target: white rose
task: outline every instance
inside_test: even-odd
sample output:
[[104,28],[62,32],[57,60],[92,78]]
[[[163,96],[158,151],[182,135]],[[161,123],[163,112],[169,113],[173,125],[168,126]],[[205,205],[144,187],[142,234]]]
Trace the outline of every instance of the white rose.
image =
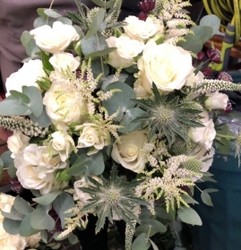
[[180,47],[165,43],[158,45],[153,41],[149,41],[145,47],[143,52],[143,56],[138,60],[138,67],[142,74],[146,75],[145,79],[141,79],[141,83],[146,91],[151,94],[152,92],[152,83],[154,82],[157,87],[160,91],[164,91],[168,92],[172,91],[176,89],[181,89],[185,85],[187,78],[193,70],[191,54],[187,51]]
[[33,86],[38,87],[37,80],[46,75],[43,69],[42,62],[41,60],[37,59],[33,60],[29,60],[29,61],[24,63],[22,67],[17,71],[16,72],[11,74],[6,80],[6,96],[9,96],[11,90],[15,90],[21,92],[22,92],[22,87],[25,86]]
[[229,99],[228,95],[224,94],[225,93],[221,93],[217,91],[216,92],[207,94],[206,96],[208,97],[205,102],[205,106],[208,110],[219,109],[225,110],[226,109],[228,105]]
[[96,124],[92,123],[85,123],[79,127],[80,131],[80,135],[78,139],[78,143],[77,148],[93,147],[98,150],[104,149],[102,148],[110,143],[110,136],[108,132],[104,130]]
[[80,38],[74,27],[70,25],[57,21],[55,21],[52,27],[45,25],[42,26],[37,28],[30,31],[30,34],[33,35],[37,45],[40,48],[44,51],[52,53],[56,53],[64,51],[70,44],[71,42],[76,41]]
[[25,147],[22,153],[23,155],[23,159],[27,162],[32,165],[38,165],[41,160],[42,156],[42,150],[40,150],[41,146],[40,148],[37,144],[29,144],[29,145]]
[[147,142],[147,137],[145,131],[135,131],[128,134],[121,136],[120,136],[119,140],[114,143],[111,155],[114,161],[115,161],[123,166],[123,167],[128,169],[134,172],[138,173],[142,172],[145,167],[146,162],[147,160],[145,155],[142,150]]
[[69,125],[75,122],[79,122],[79,123],[83,121],[87,114],[87,106],[81,95],[76,88],[72,87],[67,89],[67,86],[56,84],[52,84],[50,89],[46,92],[43,99],[43,103],[46,107],[46,111],[51,120],[55,123],[63,123]]
[[214,140],[216,136],[216,132],[213,120],[211,119],[209,119],[208,114],[207,112],[203,112],[202,118],[200,122],[201,122],[203,126],[202,127],[190,128],[188,133],[191,140],[196,143],[200,145],[205,147],[206,150],[208,150],[212,147],[213,143]]
[[16,154],[20,153],[29,143],[30,138],[24,135],[22,132],[18,131],[14,131],[13,135],[10,136],[7,141],[8,149],[12,152],[11,157],[14,158]]
[[51,138],[50,143],[53,149],[58,152],[58,153],[62,162],[66,161],[69,157],[70,153],[74,150],[75,150],[75,144],[73,139],[66,131],[62,130],[63,131],[57,131],[51,134]]
[[110,65],[116,68],[125,68],[131,66],[134,62],[134,58],[139,55],[142,51],[144,47],[144,42],[139,40],[132,39],[129,37],[125,35],[121,35],[119,38],[112,36],[106,39],[106,41],[109,47],[114,47],[117,49],[110,53],[109,52],[108,62]]
[[139,39],[146,40],[152,37],[158,32],[158,33],[162,33],[164,29],[164,27],[160,20],[154,17],[150,17],[150,16],[144,21],[135,16],[129,16],[123,20],[126,25],[123,26],[125,33],[129,36],[134,39]]
[[64,52],[54,54],[52,57],[50,57],[49,61],[54,68],[56,70],[60,72],[64,72],[68,71],[73,72],[79,67],[80,63],[80,58],[78,57],[74,57],[73,54]]

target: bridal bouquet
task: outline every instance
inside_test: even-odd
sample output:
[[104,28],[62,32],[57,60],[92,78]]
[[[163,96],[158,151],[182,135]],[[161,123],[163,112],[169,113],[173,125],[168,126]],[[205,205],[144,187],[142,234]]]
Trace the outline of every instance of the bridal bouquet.
[[[76,1],[78,12],[63,16],[53,9],[38,9],[39,16],[34,23],[34,29],[23,33],[22,42],[29,56],[21,68],[7,79],[6,85],[7,91],[5,100],[0,103],[0,125],[13,132],[7,142],[9,150],[2,155],[1,165],[7,168],[17,194],[11,202],[7,211],[2,209],[2,230],[10,236],[18,234],[21,240],[31,237],[39,237],[39,250],[43,244],[57,248],[59,241],[68,240],[74,244],[79,231],[88,227],[89,216],[93,215],[97,220],[95,230],[96,234],[109,222],[122,221],[126,222],[125,239],[125,249],[159,249],[154,239],[156,234],[172,233],[174,239],[178,239],[175,227],[177,221],[194,225],[201,225],[202,221],[192,206],[196,202],[193,196],[197,183],[213,179],[209,171],[216,149],[229,147],[229,138],[236,139],[227,130],[224,124],[216,124],[217,114],[227,111],[229,104],[229,98],[223,91],[240,91],[241,86],[221,77],[219,81],[206,78],[202,72],[203,66],[217,63],[221,59],[215,49],[208,51],[206,63],[199,63],[203,42],[208,40],[212,33],[211,27],[196,28],[184,8],[190,5],[189,1],[174,0],[144,0],[138,5],[141,11],[138,17],[129,16],[119,21],[122,0],[93,0],[97,7],[90,9],[80,1]],[[209,194],[214,190],[198,190],[205,204],[213,205]],[[22,193],[27,190],[30,194],[23,196]],[[29,246],[26,242],[19,249]],[[195,50],[189,48],[190,43]]]

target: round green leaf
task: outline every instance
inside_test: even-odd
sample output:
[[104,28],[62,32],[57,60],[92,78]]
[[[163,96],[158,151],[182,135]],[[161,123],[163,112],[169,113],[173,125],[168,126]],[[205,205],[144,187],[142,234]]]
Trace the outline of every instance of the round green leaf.
[[132,250],[148,250],[151,244],[150,245],[149,239],[145,233],[143,233],[139,235],[134,241],[132,245]]

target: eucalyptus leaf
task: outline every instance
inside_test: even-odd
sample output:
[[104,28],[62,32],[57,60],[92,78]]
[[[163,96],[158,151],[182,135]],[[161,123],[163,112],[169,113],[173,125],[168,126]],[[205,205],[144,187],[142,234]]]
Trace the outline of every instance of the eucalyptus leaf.
[[77,156],[73,163],[72,163],[70,168],[66,170],[69,175],[76,176],[80,176],[85,174],[86,167],[88,164],[90,160],[90,159],[85,153],[81,153],[83,154],[77,155]]
[[202,221],[199,215],[198,214],[193,208],[189,207],[181,207],[177,212],[178,216],[182,222],[184,222],[188,224],[201,226],[202,225]]
[[105,166],[103,155],[99,150],[99,152],[90,156],[90,160],[86,166],[88,175],[94,175],[96,176],[100,175],[104,172]]
[[62,16],[61,14],[60,14],[56,11],[52,9],[48,8],[46,9],[43,10],[43,11],[46,16],[53,18],[58,18]]
[[212,32],[213,32],[212,28],[207,26],[194,26],[192,29],[192,30],[194,34],[189,34],[186,36],[185,37],[185,41],[179,42],[181,43],[177,44],[185,49],[193,52],[196,53],[202,50],[204,43],[208,41],[212,36]]
[[60,16],[59,19],[58,17],[56,21],[59,21],[63,23],[63,24],[72,25],[72,23],[71,19],[68,18],[63,16]]
[[45,230],[45,229],[50,231],[54,229],[55,223],[54,219],[48,214],[50,208],[39,205],[38,205],[35,210],[31,213],[31,225],[34,229],[39,230]]
[[39,117],[42,114],[43,110],[43,105],[42,96],[38,88],[34,86],[24,86],[23,88],[23,92],[29,99],[29,105],[28,105],[32,112],[32,113],[35,117]]
[[38,124],[43,127],[49,127],[51,125],[51,121],[48,115],[47,114],[45,109],[43,107],[43,110],[41,114],[39,114],[41,115],[37,117],[32,114],[29,116],[30,118],[33,122]]
[[100,34],[95,34],[91,36],[84,36],[81,41],[81,46],[83,54],[88,58],[92,53],[95,54],[99,51],[104,51],[109,48],[108,47],[104,37]]
[[28,106],[22,103],[18,100],[10,98],[7,98],[0,102],[0,115],[5,116],[22,115],[27,115],[31,114],[31,111]]
[[145,233],[143,233],[139,235],[134,241],[132,245],[132,250],[148,250],[151,245],[149,241],[149,239]]
[[137,121],[139,120],[133,121],[145,113],[143,110],[137,107],[135,107],[127,110],[126,111],[124,114],[124,116],[120,124],[122,126],[119,130],[119,132],[123,133],[127,133],[142,128],[143,124],[142,121]]
[[[30,57],[32,58],[40,52],[40,50],[38,46],[37,46],[35,41],[32,35],[30,35],[29,31],[24,31],[21,36],[20,39],[20,40],[22,44],[25,48],[26,54]],[[43,24],[44,23],[40,24],[43,25]]]
[[32,235],[38,233],[38,230],[33,229],[31,225],[31,214],[28,214],[28,215],[24,217],[20,225],[19,229],[19,233],[22,237],[23,236],[27,237]]
[[16,196],[14,200],[14,204],[13,205],[16,210],[20,213],[24,215],[27,215],[33,211],[33,209],[28,202],[19,196]]
[[62,193],[57,197],[53,203],[53,207],[56,212],[60,218],[62,227],[64,228],[65,220],[66,217],[69,217],[68,213],[66,213],[66,211],[74,207],[74,203],[73,198],[70,194],[66,193]]
[[88,33],[87,31],[86,37],[90,37],[94,35],[98,32],[101,33],[106,28],[106,24],[104,20],[106,12],[105,9],[101,8],[99,8],[95,14],[95,16],[96,17],[92,18],[92,22],[90,24],[88,28]]
[[213,206],[212,200],[211,197],[207,191],[203,190],[201,193],[201,200],[204,201],[202,202],[208,206]]
[[103,105],[107,110],[110,115],[118,111],[119,111],[119,116],[122,117],[125,112],[131,108],[133,108],[135,104],[132,100],[135,98],[135,93],[133,89],[128,85],[122,82],[118,82],[111,84],[105,89],[106,91],[113,90],[119,90],[119,92],[113,94],[113,96],[109,99],[103,102]]
[[57,190],[58,191],[54,191],[39,197],[35,198],[33,198],[33,202],[34,201],[41,205],[46,206],[52,203],[61,193],[61,191]]
[[156,234],[157,233],[162,233],[166,232],[167,229],[166,226],[157,220],[155,219],[143,219],[145,220],[141,220],[141,224],[136,229],[136,235],[138,235],[142,233],[146,233],[150,237]]
[[208,14],[210,15],[206,15],[201,18],[199,25],[202,26],[207,26],[212,28],[213,32],[212,33],[212,37],[214,34],[218,34],[219,32],[221,21],[219,17],[213,14]]
[[3,226],[4,230],[10,234],[15,235],[19,233],[19,229],[21,222],[21,221],[12,220],[7,218],[4,218],[3,222]]
[[24,217],[25,216],[18,211],[12,206],[11,210],[8,214],[8,212],[1,211],[1,212],[3,216],[12,220],[21,221]]
[[18,100],[22,103],[25,104],[29,104],[30,100],[28,96],[25,94],[21,92],[15,90],[11,90],[10,92],[11,96],[11,98]]
[[8,150],[6,151],[1,154],[1,158],[0,158],[4,167],[6,168],[11,164],[13,164],[13,160],[11,156],[12,152]]

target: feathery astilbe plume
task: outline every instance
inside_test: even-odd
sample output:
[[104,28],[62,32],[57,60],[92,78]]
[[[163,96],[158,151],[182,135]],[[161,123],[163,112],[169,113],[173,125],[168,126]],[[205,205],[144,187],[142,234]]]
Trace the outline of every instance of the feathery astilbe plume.
[[191,188],[195,185],[195,178],[201,178],[202,174],[200,170],[201,168],[201,161],[195,158],[184,155],[179,155],[168,159],[164,168],[160,171],[164,173],[162,177],[145,178],[147,179],[137,187],[136,192],[139,195],[137,196],[144,197],[146,201],[160,200],[163,196],[167,211],[174,210],[177,206],[179,209],[181,205],[188,207],[190,207],[183,198],[183,196],[188,195],[186,189]]
[[168,147],[171,148],[175,141],[180,138],[185,141],[188,141],[188,129],[191,127],[197,127],[202,125],[197,121],[200,119],[200,115],[202,111],[199,104],[193,101],[181,99],[181,98],[175,95],[170,95],[168,96],[160,94],[155,84],[153,86],[153,93],[154,95],[152,99],[135,100],[135,101],[139,107],[146,111],[144,115],[137,119],[146,122],[147,125],[150,131],[151,136],[158,134],[159,139],[166,138],[168,143]]
[[184,35],[185,35],[191,32],[189,27],[195,25],[195,23],[191,20],[190,16],[186,13],[184,9],[192,4],[187,0],[156,0],[155,12],[159,14],[160,18],[166,23],[167,30],[166,28],[166,36],[169,41],[174,44],[182,40]]
[[77,228],[86,228],[86,227],[88,223],[88,215],[80,212],[82,208],[82,204],[81,202],[77,202],[77,204],[72,208],[64,212],[70,216],[65,217],[65,229],[61,233],[57,235],[57,239],[61,240],[62,239],[69,235],[71,233]]
[[49,132],[49,128],[45,128],[40,126],[39,124],[35,123],[31,120],[25,117],[19,116],[11,116],[13,117],[5,116],[0,116],[0,127],[2,127],[11,131],[20,131],[24,134],[30,137],[40,137],[42,138],[46,136]]

